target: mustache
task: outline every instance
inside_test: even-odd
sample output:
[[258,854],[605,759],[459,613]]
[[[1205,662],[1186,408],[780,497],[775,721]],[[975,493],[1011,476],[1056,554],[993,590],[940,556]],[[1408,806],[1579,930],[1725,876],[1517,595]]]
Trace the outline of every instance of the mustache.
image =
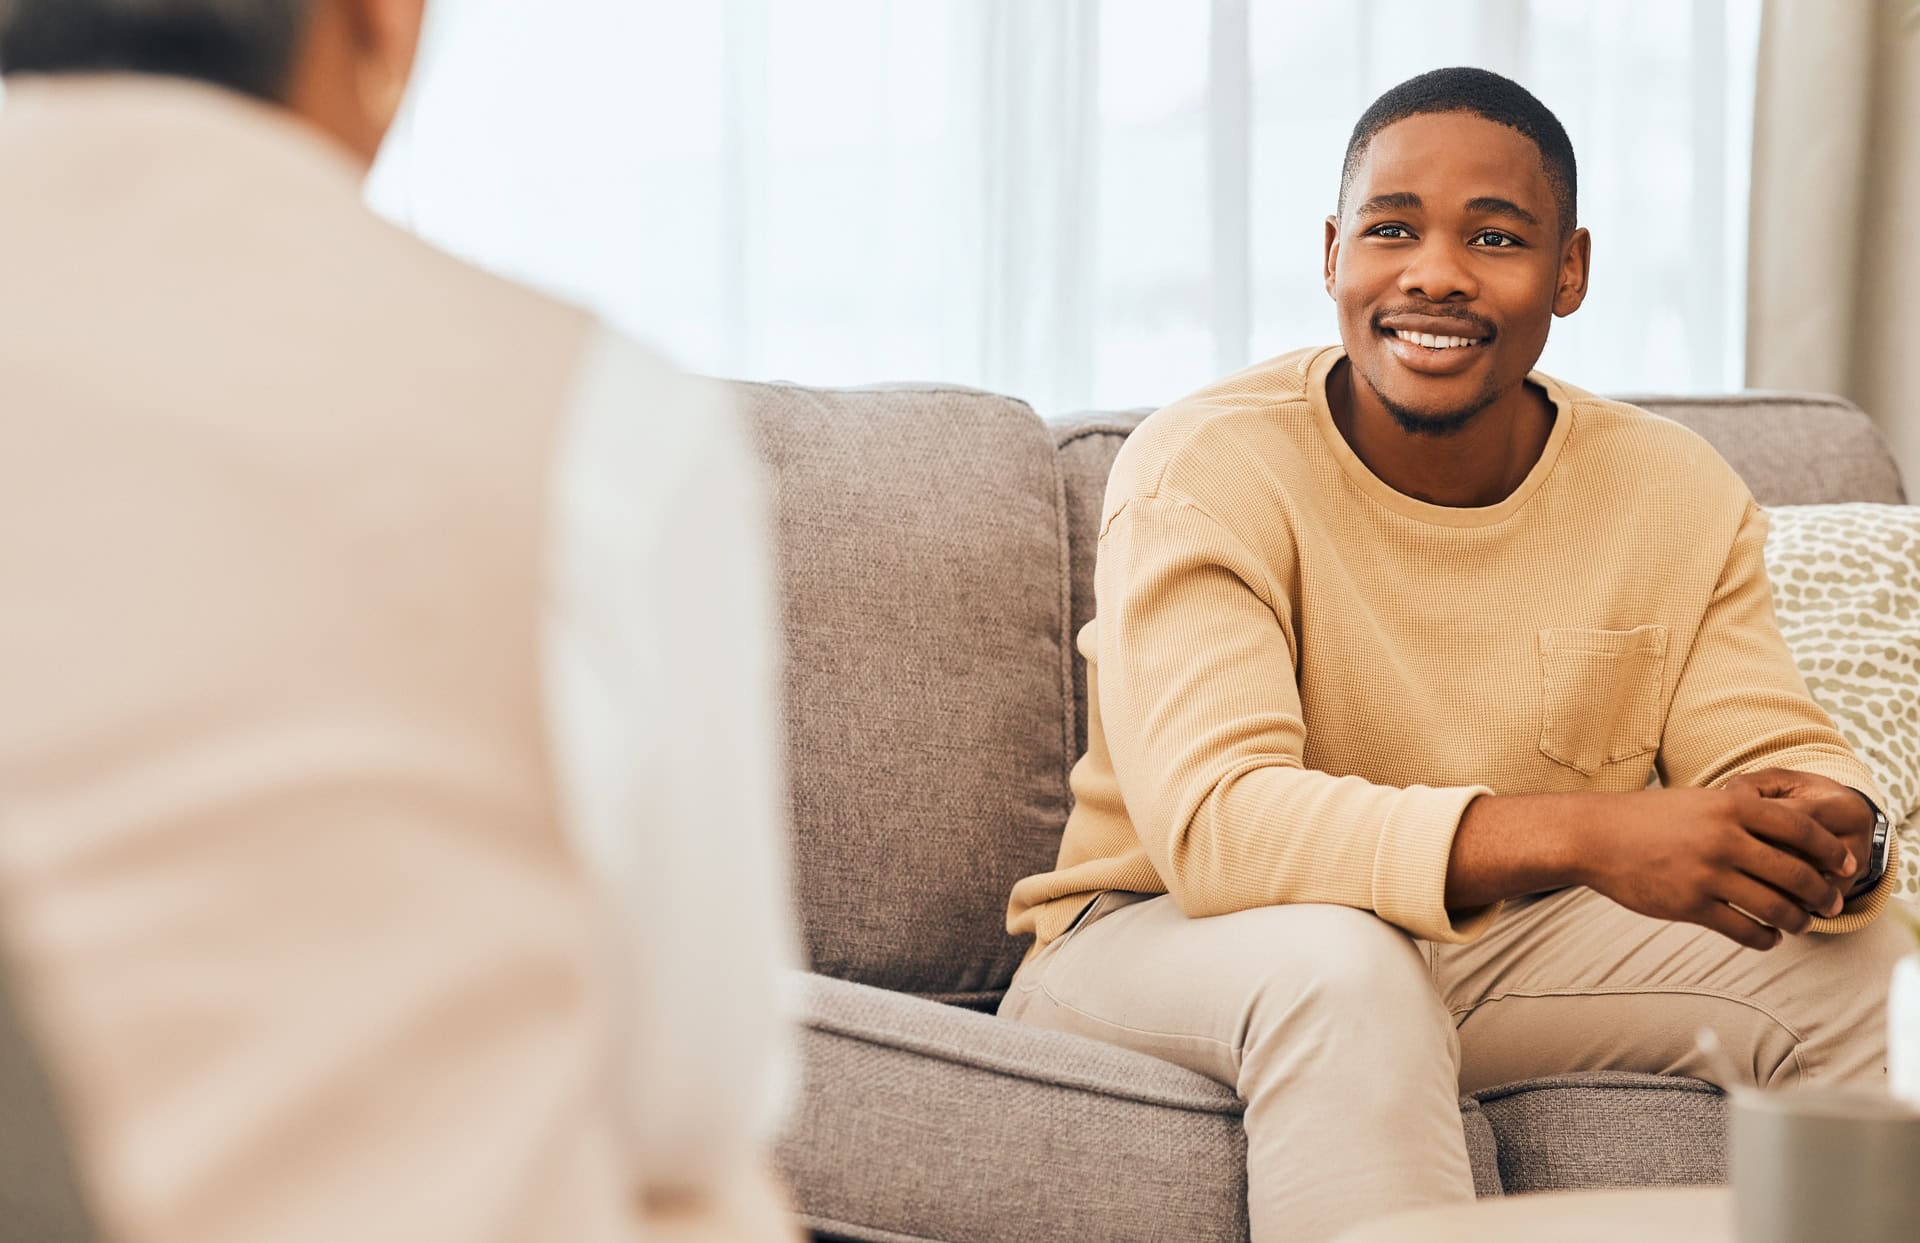
[[1460,308],[1427,303],[1423,304],[1410,304],[1382,309],[1372,317],[1372,327],[1377,331],[1383,330],[1384,319],[1405,315],[1454,320],[1475,330],[1474,335],[1490,340],[1497,335],[1497,330],[1492,322],[1478,315]]

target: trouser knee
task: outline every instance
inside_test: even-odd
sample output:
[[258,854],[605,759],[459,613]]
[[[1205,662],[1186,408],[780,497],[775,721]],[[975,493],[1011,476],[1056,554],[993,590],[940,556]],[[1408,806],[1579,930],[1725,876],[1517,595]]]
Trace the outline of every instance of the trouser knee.
[[1451,1019],[1436,992],[1427,963],[1417,944],[1405,933],[1368,912],[1333,906],[1320,908],[1310,927],[1311,938],[1291,946],[1255,1002],[1244,1041],[1249,1053],[1271,1052],[1284,1062],[1316,1061],[1366,1077],[1427,1076],[1438,1067],[1457,1067],[1457,1041]]

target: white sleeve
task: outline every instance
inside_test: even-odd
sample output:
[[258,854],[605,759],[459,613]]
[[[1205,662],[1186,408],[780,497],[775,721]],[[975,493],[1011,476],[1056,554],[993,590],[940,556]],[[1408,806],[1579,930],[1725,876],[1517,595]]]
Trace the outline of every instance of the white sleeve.
[[722,386],[678,374],[641,348],[603,329],[585,352],[555,466],[543,654],[550,740],[571,841],[610,907],[620,1107],[640,1190],[710,1190],[761,1158],[792,1094],[793,1055],[780,978],[797,957],[786,885],[784,799],[779,759],[777,646],[768,527],[759,471],[742,419]]

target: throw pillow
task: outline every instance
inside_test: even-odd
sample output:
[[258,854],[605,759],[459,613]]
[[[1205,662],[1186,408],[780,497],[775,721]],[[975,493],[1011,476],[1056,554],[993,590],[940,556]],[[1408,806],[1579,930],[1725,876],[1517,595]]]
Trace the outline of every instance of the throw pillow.
[[1920,506],[1851,503],[1770,508],[1771,527],[1765,549],[1778,623],[1810,690],[1873,774],[1889,803],[1884,812],[1902,833],[1900,893],[1920,896],[1920,740]]

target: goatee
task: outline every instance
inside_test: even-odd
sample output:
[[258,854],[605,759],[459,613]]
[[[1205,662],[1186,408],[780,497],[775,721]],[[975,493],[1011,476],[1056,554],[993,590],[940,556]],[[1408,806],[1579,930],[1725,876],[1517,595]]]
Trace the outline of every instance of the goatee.
[[1370,383],[1378,399],[1401,430],[1409,435],[1441,439],[1457,435],[1489,404],[1483,401],[1455,411],[1440,413],[1416,410],[1398,403]]

